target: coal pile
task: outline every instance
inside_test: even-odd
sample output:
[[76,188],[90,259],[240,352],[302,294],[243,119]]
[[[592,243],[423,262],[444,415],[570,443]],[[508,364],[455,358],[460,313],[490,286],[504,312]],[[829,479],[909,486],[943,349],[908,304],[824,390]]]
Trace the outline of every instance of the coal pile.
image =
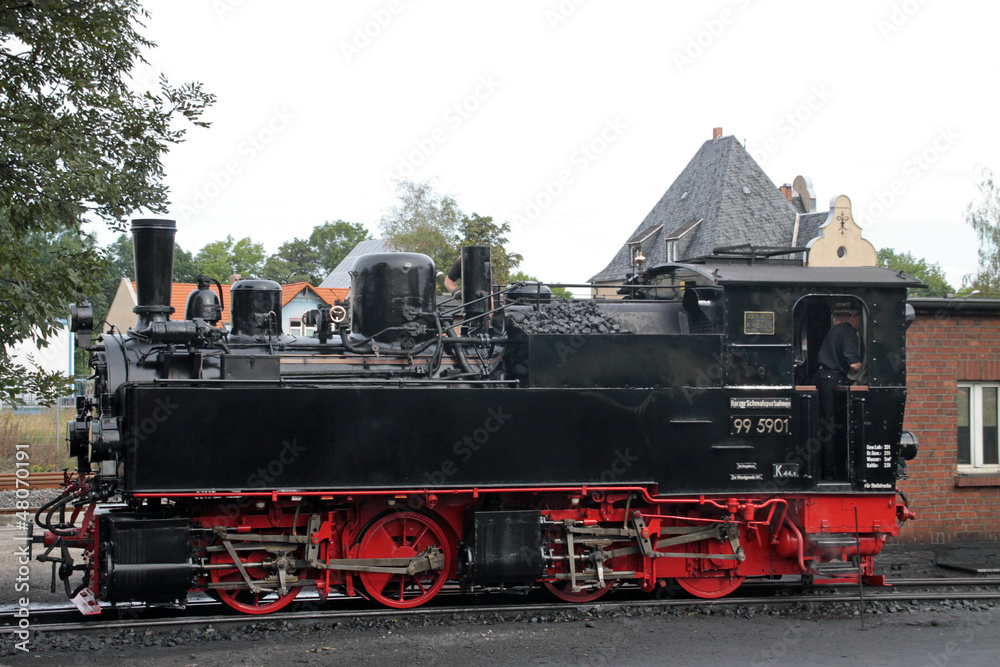
[[554,299],[550,303],[541,305],[539,310],[508,311],[508,315],[517,327],[530,334],[574,334],[578,335],[589,334],[626,334],[631,332],[622,328],[618,322],[600,309],[595,300],[582,300]]

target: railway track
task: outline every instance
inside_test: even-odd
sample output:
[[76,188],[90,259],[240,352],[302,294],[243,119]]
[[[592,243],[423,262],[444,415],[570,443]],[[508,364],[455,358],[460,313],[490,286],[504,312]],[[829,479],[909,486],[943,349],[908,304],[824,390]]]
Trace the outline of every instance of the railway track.
[[62,486],[64,478],[64,474],[61,470],[57,472],[32,472],[25,476],[20,477],[14,473],[6,473],[0,474],[0,491],[7,490],[12,490],[20,488],[37,489],[47,489],[58,488]]
[[33,517],[39,508],[35,507],[32,507],[25,510],[14,508],[0,508],[0,516],[13,515],[17,513],[24,512],[28,513],[29,516]]
[[[779,606],[796,604],[869,603],[938,601],[951,600],[1000,600],[1000,578],[915,578],[890,581],[895,590],[868,589],[861,596],[855,589],[829,594],[776,595],[728,597],[716,599],[658,599],[640,598],[576,604],[557,602],[425,606],[413,609],[357,608],[369,603],[357,600],[357,606],[349,602],[351,608],[336,608],[283,611],[263,616],[216,613],[227,608],[216,602],[194,602],[173,614],[171,610],[121,607],[113,612],[118,618],[96,620],[67,620],[78,612],[71,606],[32,611],[32,629],[48,632],[111,630],[142,627],[148,628],[268,622],[291,622],[313,620],[405,618],[424,616],[501,614],[510,615],[548,613],[572,611],[601,613],[636,609],[721,607],[747,605]],[[975,586],[993,589],[973,591],[923,591],[905,592],[902,588],[962,587]],[[0,635],[14,631],[12,614],[4,613],[0,615]],[[775,587],[781,589],[795,588],[801,585],[793,583]],[[149,611],[170,616],[143,617]],[[310,606],[310,600],[303,600],[298,606]],[[443,593],[443,598],[454,597]]]

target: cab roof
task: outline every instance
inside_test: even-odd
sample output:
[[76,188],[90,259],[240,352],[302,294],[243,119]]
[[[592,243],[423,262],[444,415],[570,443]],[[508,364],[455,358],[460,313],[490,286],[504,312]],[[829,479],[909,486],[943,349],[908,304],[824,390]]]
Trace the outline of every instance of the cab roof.
[[719,285],[836,285],[846,287],[862,287],[866,286],[912,288],[926,287],[921,281],[902,272],[881,267],[810,267],[791,262],[778,262],[758,261],[754,263],[741,262],[693,263],[681,263],[660,265],[649,270],[649,277],[671,274],[682,280],[686,275],[703,283]]

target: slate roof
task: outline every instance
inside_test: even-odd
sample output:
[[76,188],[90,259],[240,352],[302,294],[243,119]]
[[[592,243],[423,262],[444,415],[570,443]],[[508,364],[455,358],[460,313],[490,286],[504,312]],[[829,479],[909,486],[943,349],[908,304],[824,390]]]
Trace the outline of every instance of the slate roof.
[[[796,210],[733,135],[707,140],[628,239],[641,238],[647,229],[652,232],[642,244],[642,251],[647,260],[646,267],[666,263],[666,241],[683,225],[701,221],[678,241],[678,259],[691,259],[710,255],[715,248],[751,244],[755,246],[786,247],[791,244]],[[590,278],[590,282],[622,281],[632,269],[629,247],[627,242],[603,270]]]
[[348,289],[351,285],[351,279],[349,273],[353,268],[357,259],[363,255],[375,253],[396,251],[387,239],[376,239],[359,242],[351,251],[338,265],[320,284],[319,288],[327,288]]
[[825,222],[829,215],[829,211],[800,215],[798,237],[795,245],[802,246],[807,246],[811,240],[821,235],[819,229]]

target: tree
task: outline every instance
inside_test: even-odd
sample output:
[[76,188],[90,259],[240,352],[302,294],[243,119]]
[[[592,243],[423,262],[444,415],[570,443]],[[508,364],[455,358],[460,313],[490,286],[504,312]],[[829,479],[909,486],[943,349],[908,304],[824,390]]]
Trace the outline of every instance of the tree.
[[[6,264],[4,278],[25,283],[42,283],[73,294],[81,282],[75,271],[89,271],[94,281],[106,264],[93,237],[70,230],[61,232],[35,232],[18,236],[23,245],[18,261],[11,261]],[[10,357],[4,348],[0,361],[0,375],[3,379],[0,399],[16,405],[22,401],[16,395],[22,393],[35,394],[43,403],[65,393],[69,388],[68,380],[62,373],[50,372],[16,363]],[[14,326],[21,326],[19,340],[34,339],[39,348],[47,347],[48,343],[41,335],[47,321],[47,304],[34,302],[30,297],[31,290],[5,290],[7,300],[0,307],[8,320],[0,324],[6,333],[15,332]],[[94,300],[95,307],[107,310],[106,301],[98,291]],[[23,321],[11,321],[6,315],[8,309],[16,313]],[[5,221],[0,217],[0,226],[6,226]],[[65,310],[60,313],[65,318]]]
[[978,258],[978,273],[974,276],[967,276],[965,281],[971,282],[972,288],[977,289],[986,294],[1000,294],[1000,189],[995,182],[993,172],[985,167],[980,167],[980,182],[978,186],[983,200],[970,203],[967,210],[966,219],[976,232],[979,243]]
[[283,243],[277,252],[266,260],[263,270],[263,277],[284,284],[299,282],[308,282],[315,285],[315,269],[317,261],[316,253],[306,240],[296,238],[291,241]]
[[308,246],[316,252],[314,275],[315,285],[323,281],[340,263],[359,242],[373,239],[371,235],[361,223],[351,223],[341,220],[333,222],[328,221],[321,225],[315,227],[309,238]]
[[132,243],[130,236],[125,234],[120,234],[113,242],[105,246],[102,250],[106,263],[106,268],[98,277],[98,289],[89,295],[93,309],[95,325],[105,319],[115,294],[122,278],[134,280],[134,267]]
[[508,242],[506,234],[510,233],[510,224],[506,221],[500,225],[493,224],[493,218],[472,213],[468,216],[464,216],[459,224],[460,246],[483,245],[491,247],[491,262],[494,282],[501,284],[507,283],[511,271],[519,265],[523,258],[520,254],[507,251],[505,246]]
[[911,252],[899,253],[890,248],[884,248],[878,251],[878,265],[884,267],[903,272],[924,282],[929,287],[918,289],[909,289],[908,296],[930,296],[943,297],[955,291],[948,282],[943,271],[938,263],[930,264],[925,259],[917,259]]
[[359,242],[371,239],[370,235],[360,223],[350,223],[340,220],[331,223],[328,221],[315,227],[307,240],[297,238],[283,244],[275,254],[268,258],[263,271],[265,277],[283,283],[304,281],[316,285],[320,284]]
[[338,220],[317,225],[307,239],[296,238],[281,244],[277,252],[267,258],[267,262],[264,266],[264,277],[284,283],[307,282],[317,286],[324,281],[358,243],[371,239],[371,235],[360,223]]
[[191,252],[184,250],[175,243],[174,252],[173,275],[173,282],[195,283],[198,274],[200,273]]
[[378,222],[379,228],[395,248],[405,251],[422,253],[431,257],[439,271],[447,272],[458,253],[458,229],[462,214],[453,196],[437,194],[427,181],[416,183],[409,181],[399,181],[396,187],[400,203],[387,211]]
[[[533,282],[538,280],[538,279],[523,272],[519,271],[509,276],[509,283],[520,282]],[[572,299],[573,297],[572,293],[566,288],[557,286],[553,287],[550,286],[553,296],[557,298]]]
[[511,270],[517,267],[522,259],[521,255],[507,250],[509,223],[495,224],[492,217],[472,213],[465,216],[452,196],[439,194],[426,182],[399,181],[396,186],[400,204],[383,215],[379,222],[379,228],[396,248],[406,251],[425,253],[433,259],[438,270],[447,273],[460,253],[461,247],[469,245],[488,245],[492,247],[491,258],[495,282],[506,282]]
[[[200,115],[215,99],[195,83],[173,87],[162,77],[157,91],[133,91],[130,71],[143,60],[142,51],[155,46],[137,31],[147,15],[137,0],[14,2],[0,0],[0,230],[5,243],[0,244],[0,397],[8,401],[24,390],[40,393],[43,400],[53,400],[57,386],[39,374],[12,362],[5,347],[27,338],[41,344],[54,333],[66,303],[94,293],[108,264],[80,229],[85,218],[98,219],[121,230],[127,217],[140,208],[165,213],[168,196],[163,180],[162,158],[170,146],[183,140],[186,129],[176,127],[174,121],[183,117],[198,126],[207,126]],[[38,240],[51,242],[58,238],[63,245],[39,248]],[[70,236],[86,251],[71,249]]]
[[266,256],[262,243],[254,243],[248,236],[235,242],[230,234],[225,239],[207,244],[198,252],[194,259],[194,263],[200,273],[225,283],[230,281],[232,274],[238,274],[243,278],[251,278],[262,274]]

